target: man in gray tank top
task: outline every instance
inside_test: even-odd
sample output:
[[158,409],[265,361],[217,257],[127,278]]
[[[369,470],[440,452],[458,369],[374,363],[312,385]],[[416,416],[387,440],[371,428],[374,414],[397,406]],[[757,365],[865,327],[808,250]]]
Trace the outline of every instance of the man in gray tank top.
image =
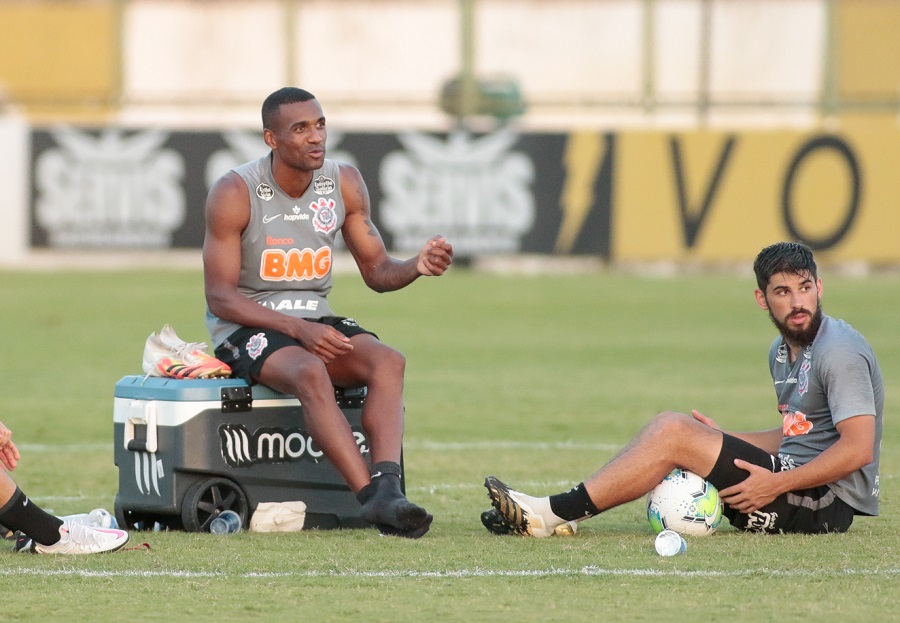
[[876,355],[863,337],[848,324],[823,314],[820,302],[823,288],[811,250],[800,243],[784,242],[762,249],[754,264],[758,288],[754,293],[759,307],[767,311],[780,334],[769,348],[769,362],[781,423],[775,428],[753,433],[722,432],[712,419],[694,410],[690,415],[666,411],[656,416],[620,453],[594,475],[567,492],[538,499],[512,489],[492,475],[484,481],[494,508],[482,513],[482,523],[493,533],[513,532],[538,537],[552,536],[557,527],[585,519],[647,494],[677,466],[696,473],[717,487],[730,522],[741,530],[769,533],[822,533],[847,531],[856,515],[878,515],[879,505],[879,465],[885,389]]
[[[403,288],[422,276],[440,276],[451,266],[452,246],[440,235],[427,240],[417,255],[404,261],[390,257],[371,217],[367,188],[357,168],[325,159],[326,131],[323,109],[313,95],[299,88],[283,88],[271,94],[262,105],[263,134],[271,153],[227,173],[212,186],[206,203],[206,230],[203,252],[207,321],[217,357],[229,364],[235,375],[299,398],[308,431],[360,500],[362,517],[388,535],[417,538],[427,533],[433,518],[425,509],[407,500],[400,487],[403,420],[402,394],[405,360],[401,353],[384,344],[350,318],[335,316],[328,303],[335,236],[339,230],[367,285],[380,293]],[[371,448],[372,474],[362,457],[349,424],[335,401],[334,387],[368,387],[362,420]]]

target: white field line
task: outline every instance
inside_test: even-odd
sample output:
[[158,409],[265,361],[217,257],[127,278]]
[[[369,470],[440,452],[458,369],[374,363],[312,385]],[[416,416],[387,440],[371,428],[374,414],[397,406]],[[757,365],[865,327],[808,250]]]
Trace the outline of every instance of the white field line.
[[714,578],[744,578],[758,576],[833,578],[855,576],[892,578],[900,574],[900,568],[840,569],[832,571],[812,570],[777,570],[765,568],[730,571],[705,570],[609,569],[591,566],[576,568],[568,568],[495,570],[476,569],[421,571],[414,570],[368,571],[361,570],[327,571],[312,570],[302,571],[235,573],[211,571],[168,570],[164,571],[119,570],[90,570],[73,568],[59,569],[34,569],[21,567],[0,569],[0,576],[80,577],[89,578],[210,578],[239,578],[252,579],[291,578],[338,578],[409,579],[430,578],[442,579],[451,578],[506,578],[539,577],[596,576]]
[[25,443],[23,444],[17,443],[17,447],[21,454],[32,453],[55,452],[87,452],[112,451],[112,443],[95,443],[73,444],[43,444]]
[[[622,446],[610,443],[545,442],[489,441],[459,442],[439,442],[424,440],[409,440],[404,442],[404,449],[435,451],[433,452],[456,452],[512,449],[513,450],[548,450],[552,451],[563,450],[607,451],[617,451]],[[27,443],[17,445],[21,453],[64,452],[89,452],[108,451],[112,449],[112,443],[58,444],[39,444]]]

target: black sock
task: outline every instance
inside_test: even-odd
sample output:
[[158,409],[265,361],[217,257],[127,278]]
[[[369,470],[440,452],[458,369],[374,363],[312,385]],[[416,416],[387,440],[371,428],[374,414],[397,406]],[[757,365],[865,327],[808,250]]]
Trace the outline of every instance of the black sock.
[[63,522],[58,517],[48,514],[28,499],[18,486],[7,504],[0,508],[0,523],[14,530],[20,531],[26,534],[42,545],[52,545],[60,540],[59,528]]
[[[357,498],[362,506],[361,513],[362,518],[378,527],[383,533],[407,536],[417,534],[410,538],[417,538],[427,530],[431,519],[426,510],[410,502],[403,493],[400,479],[401,469],[399,463],[384,461],[374,465],[371,470],[373,475],[370,483],[357,492]],[[415,533],[421,528],[421,534]]]
[[567,521],[571,521],[596,515],[600,512],[596,507],[588,494],[584,483],[580,483],[579,485],[564,493],[549,496],[549,502],[551,510],[559,517]]
[[372,476],[376,478],[384,474],[391,474],[399,477],[402,473],[399,463],[388,461],[382,461],[373,465],[371,469]]
[[400,475],[402,471],[398,463],[387,461],[382,461],[372,466],[371,471],[373,476],[371,482],[360,490],[356,496],[360,504],[364,504],[379,491],[383,489],[388,492],[394,488],[399,496],[403,495],[400,483]]

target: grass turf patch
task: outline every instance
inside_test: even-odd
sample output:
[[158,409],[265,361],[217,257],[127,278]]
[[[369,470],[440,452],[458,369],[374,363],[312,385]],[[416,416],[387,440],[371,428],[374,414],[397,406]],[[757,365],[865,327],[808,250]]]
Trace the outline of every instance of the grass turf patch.
[[[135,532],[132,543],[149,542],[151,549],[67,559],[0,553],[0,585],[5,585],[4,620],[231,621],[309,616],[322,621],[481,620],[511,617],[519,621],[695,619],[699,612],[761,620],[799,621],[814,616],[852,621],[889,620],[898,605],[896,535],[900,526],[900,434],[891,419],[900,399],[900,339],[895,318],[900,296],[897,277],[831,278],[825,271],[825,312],[847,320],[867,336],[878,354],[886,382],[886,421],[882,460],[882,517],[860,518],[846,535],[759,537],[724,529],[712,537],[689,539],[687,555],[671,559],[657,557],[641,500],[584,523],[576,537],[539,540],[492,536],[482,529],[477,515],[489,505],[481,481],[490,472],[537,495],[563,490],[595,471],[658,410],[697,408],[732,429],[770,428],[779,418],[765,360],[774,329],[752,299],[752,276],[704,275],[662,279],[619,275],[501,276],[455,269],[440,279],[423,279],[400,293],[374,294],[354,276],[337,276],[332,300],[336,312],[352,316],[407,356],[405,460],[409,495],[437,517],[431,532],[418,542],[384,538],[369,530],[218,536],[200,534]],[[0,371],[6,390],[0,419],[12,428],[24,457],[13,477],[36,502],[60,514],[112,506],[118,479],[112,456],[112,397],[117,379],[139,372],[143,341],[167,322],[188,340],[204,340],[202,277],[197,271],[106,271],[62,273],[0,273],[0,314],[6,327]]]

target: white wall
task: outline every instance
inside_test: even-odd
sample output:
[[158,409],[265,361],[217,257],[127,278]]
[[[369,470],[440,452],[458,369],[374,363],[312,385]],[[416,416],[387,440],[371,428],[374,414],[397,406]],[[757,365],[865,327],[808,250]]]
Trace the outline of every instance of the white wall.
[[0,227],[0,266],[17,265],[25,260],[29,228],[27,223],[28,207],[28,191],[30,150],[28,140],[28,126],[24,120],[12,112],[6,113],[0,107],[0,190],[0,217],[3,223]]
[[[436,105],[441,87],[461,67],[460,0],[237,0],[199,3],[189,0],[130,0],[125,3],[123,85],[126,102],[123,122],[156,119],[171,123],[219,125],[226,116],[242,126],[257,127],[259,104],[268,93],[288,83],[311,90],[322,101],[331,120],[340,119],[343,126],[440,127],[449,121]],[[703,0],[475,0],[475,68],[480,75],[509,74],[518,80],[529,106],[522,125],[532,129],[627,123],[696,122],[696,104],[701,89]],[[790,113],[814,111],[821,83],[826,0],[718,0],[712,3],[708,88],[713,107],[708,122],[732,114],[729,107],[716,108],[716,102],[769,100],[756,114],[782,113],[771,101],[782,100]],[[652,7],[650,47],[644,46],[646,8]],[[648,87],[653,91],[653,111],[643,106]]]

